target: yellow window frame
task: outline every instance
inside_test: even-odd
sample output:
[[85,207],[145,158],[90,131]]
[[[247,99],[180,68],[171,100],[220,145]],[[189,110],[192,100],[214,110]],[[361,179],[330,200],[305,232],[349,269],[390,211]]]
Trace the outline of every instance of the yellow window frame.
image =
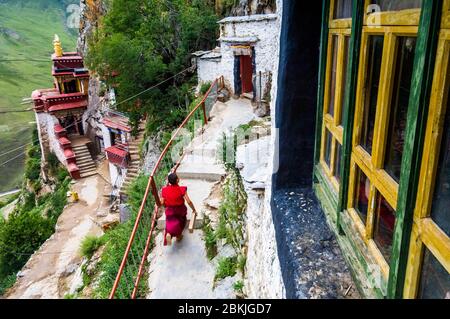
[[365,0],[365,6],[364,25],[370,28],[379,28],[383,26],[415,26],[419,25],[420,19],[421,8],[400,10],[398,11],[389,11],[379,12],[368,14],[367,11],[371,1],[369,0]]
[[411,236],[409,252],[409,257],[404,288],[404,298],[411,299],[416,298],[418,293],[424,253],[426,247],[450,274],[450,239],[442,229],[430,218],[435,184],[444,125],[447,102],[449,92],[450,78],[449,72],[450,38],[450,29],[445,29],[440,31],[432,91],[423,152],[423,156],[420,174],[416,205]]
[[[350,37],[351,33],[351,28],[330,28],[329,33],[327,52],[327,61],[324,98],[322,133],[320,159],[320,163],[325,174],[328,178],[335,191],[339,191],[339,183],[335,175],[335,170],[337,147],[338,142],[342,147],[343,141],[342,110],[343,106],[343,101],[342,96],[345,92],[345,79],[343,78],[345,73],[344,67],[345,51],[345,43],[346,37]],[[334,97],[334,115],[328,114],[331,95],[329,82],[331,82],[333,58],[333,38],[338,36],[336,79]],[[330,156],[330,167],[325,160],[325,150],[327,143],[327,129],[332,136]],[[330,15],[333,16],[335,0],[333,0],[330,9]],[[351,19],[344,19],[350,21],[351,26]]]
[[332,29],[349,29],[351,28],[352,20],[351,18],[343,19],[334,19],[334,13],[336,4],[336,0],[331,0],[330,4],[329,21],[329,28]]
[[[375,205],[377,193],[383,196],[393,209],[397,211],[398,190],[400,185],[384,170],[384,160],[388,135],[388,126],[391,104],[391,100],[394,77],[392,75],[392,67],[395,63],[397,52],[397,42],[400,37],[416,37],[418,32],[418,26],[389,26],[374,28],[365,26],[363,29],[361,47],[360,66],[358,72],[358,82],[355,109],[354,125],[352,141],[352,148],[348,200],[348,211],[351,218],[367,246],[369,252],[380,267],[385,280],[388,280],[389,272],[389,266],[373,239],[373,231],[375,215]],[[372,154],[368,153],[360,144],[366,91],[365,84],[367,74],[368,62],[369,38],[374,35],[383,35],[384,39],[379,86],[378,91],[372,147]],[[370,181],[370,190],[367,217],[365,225],[355,208],[354,198],[357,191],[356,171],[358,167]]]
[[444,0],[442,14],[442,23],[441,27],[444,29],[446,29],[450,28],[450,0]]

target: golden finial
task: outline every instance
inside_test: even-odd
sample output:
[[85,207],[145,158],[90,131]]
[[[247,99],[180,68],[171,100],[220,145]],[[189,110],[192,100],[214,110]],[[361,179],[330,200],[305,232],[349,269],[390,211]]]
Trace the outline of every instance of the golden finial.
[[61,45],[60,39],[59,39],[58,35],[55,34],[53,43],[54,47],[54,52],[56,57],[62,57],[63,55],[63,51]]

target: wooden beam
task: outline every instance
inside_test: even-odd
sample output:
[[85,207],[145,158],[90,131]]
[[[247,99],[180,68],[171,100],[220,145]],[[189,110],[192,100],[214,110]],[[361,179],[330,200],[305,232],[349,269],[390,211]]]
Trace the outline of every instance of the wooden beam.
[[343,135],[342,142],[342,154],[340,183],[341,183],[338,202],[337,226],[341,234],[342,232],[340,225],[340,214],[347,206],[350,171],[350,165],[352,145],[353,125],[356,96],[356,91],[358,80],[358,73],[359,65],[362,30],[364,15],[364,5],[363,1],[355,1],[352,14],[352,29],[350,41],[349,56],[349,61],[347,67],[347,75],[345,91],[347,93],[344,97],[344,101],[342,109],[346,111],[342,113]]
[[322,10],[322,19],[320,47],[319,70],[317,101],[316,117],[315,140],[314,165],[318,164],[320,160],[321,145],[322,139],[322,129],[324,98],[324,92],[327,63],[328,39],[329,28],[328,27],[329,18],[330,0],[322,0],[323,5]]
[[392,248],[387,295],[388,298],[402,298],[404,285],[413,216],[416,201],[418,181],[420,176],[420,171],[422,156],[422,149],[427,121],[428,109],[431,91],[436,51],[441,20],[442,0],[424,0],[422,7],[416,51],[407,118],[406,134],[400,179],[396,221]]

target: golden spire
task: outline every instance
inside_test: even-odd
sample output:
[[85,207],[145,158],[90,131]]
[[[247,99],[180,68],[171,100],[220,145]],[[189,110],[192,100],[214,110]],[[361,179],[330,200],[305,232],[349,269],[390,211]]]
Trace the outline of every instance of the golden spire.
[[56,57],[62,57],[63,55],[63,51],[61,45],[60,39],[59,39],[58,35],[55,34],[53,43],[54,47],[54,52]]

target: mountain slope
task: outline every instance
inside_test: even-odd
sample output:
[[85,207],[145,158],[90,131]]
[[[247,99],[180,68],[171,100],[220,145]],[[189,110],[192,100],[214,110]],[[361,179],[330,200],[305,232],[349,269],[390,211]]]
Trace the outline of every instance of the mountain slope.
[[[76,31],[65,28],[65,13],[61,1],[53,0],[18,1],[4,1],[0,0],[0,154],[16,148],[30,141],[34,118],[34,112],[12,113],[1,113],[3,111],[28,109],[31,105],[21,105],[22,98],[29,97],[34,89],[52,87],[51,65],[50,56],[53,50],[52,44],[53,34],[58,34],[62,40],[63,48],[67,51],[75,50],[76,40]],[[20,183],[23,172],[23,155],[9,164],[0,167],[0,192],[11,189]],[[0,157],[0,164],[20,154],[24,150],[19,150]]]

